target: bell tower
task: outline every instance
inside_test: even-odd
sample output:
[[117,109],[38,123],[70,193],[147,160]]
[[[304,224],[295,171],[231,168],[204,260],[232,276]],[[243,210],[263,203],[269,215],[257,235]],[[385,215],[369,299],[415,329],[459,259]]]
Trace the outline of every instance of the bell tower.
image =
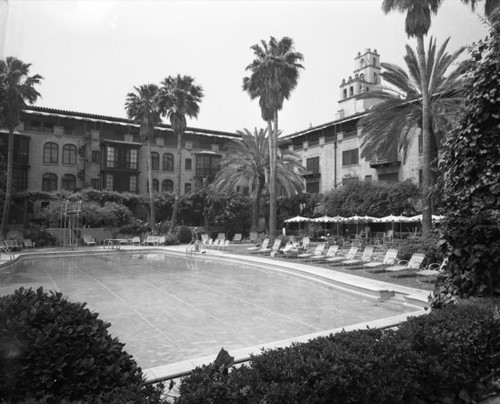
[[376,98],[366,98],[365,94],[361,99],[361,94],[372,91],[381,90],[381,77],[380,56],[375,48],[373,52],[369,47],[363,53],[359,52],[354,60],[354,65],[353,76],[349,76],[347,80],[343,78],[340,88],[340,94],[338,118],[341,118],[363,112],[380,101]]

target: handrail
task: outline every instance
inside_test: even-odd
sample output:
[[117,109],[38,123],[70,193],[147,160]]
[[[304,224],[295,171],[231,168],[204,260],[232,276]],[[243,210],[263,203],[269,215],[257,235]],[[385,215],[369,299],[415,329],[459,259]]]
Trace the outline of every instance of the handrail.
[[7,246],[3,245],[0,245],[0,252],[3,252],[7,254],[12,261],[13,259],[14,261],[15,257]]

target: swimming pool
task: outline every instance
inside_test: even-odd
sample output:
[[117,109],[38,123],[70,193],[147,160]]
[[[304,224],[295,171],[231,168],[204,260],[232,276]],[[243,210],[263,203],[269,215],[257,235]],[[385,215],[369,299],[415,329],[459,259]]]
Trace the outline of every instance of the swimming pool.
[[228,351],[391,316],[395,314],[391,309],[378,305],[375,298],[346,291],[313,278],[251,265],[236,261],[227,262],[205,258],[201,255],[190,259],[163,253],[122,253],[39,259],[25,259],[15,264],[13,271],[3,271],[0,276],[0,295],[9,294],[21,286],[62,291],[71,301],[87,302],[89,309],[100,313],[100,318],[111,323],[110,333],[126,344],[125,348],[144,369],[204,356],[215,354],[223,347]]

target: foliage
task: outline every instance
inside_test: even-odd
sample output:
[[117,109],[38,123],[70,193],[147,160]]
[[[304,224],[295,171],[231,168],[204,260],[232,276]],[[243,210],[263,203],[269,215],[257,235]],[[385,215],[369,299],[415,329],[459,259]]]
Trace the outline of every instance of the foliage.
[[332,190],[325,194],[323,204],[323,209],[326,214],[332,216],[340,215],[341,216],[364,215],[379,217],[387,216],[391,214],[397,215],[404,214],[410,216],[416,214],[415,206],[419,197],[420,192],[417,186],[410,181],[406,181],[402,183],[394,183],[363,181],[352,181],[341,187]]
[[462,304],[434,311],[427,315],[411,318],[395,330],[364,330],[340,333],[311,340],[306,343],[294,344],[290,347],[264,351],[261,355],[252,357],[248,365],[243,365],[226,373],[213,364],[196,369],[192,374],[184,378],[179,388],[180,397],[175,401],[179,404],[205,402],[253,403],[377,403],[402,402],[409,403],[464,402],[472,403],[492,389],[491,383],[500,364],[500,340],[497,332],[500,322],[498,306],[490,302],[484,303],[466,302]]
[[149,398],[159,400],[159,393],[145,386],[142,372],[131,356],[123,350],[124,345],[108,333],[109,324],[98,318],[98,314],[87,309],[85,303],[71,303],[59,292],[46,292],[41,287],[36,290],[20,288],[10,295],[0,297],[0,354],[2,365],[0,369],[0,394],[3,398],[17,402],[26,398],[46,399],[50,402],[58,402],[63,399],[90,402],[97,402],[101,399],[124,396]]
[[445,175],[443,187],[445,196],[444,208],[448,217],[443,226],[444,238],[448,244],[444,247],[451,251],[447,271],[441,279],[441,285],[436,289],[433,304],[437,306],[451,302],[460,297],[500,295],[500,226],[500,149],[498,145],[500,122],[500,23],[491,28],[490,35],[484,40],[479,42],[471,52],[472,61],[469,65],[470,82],[462,109],[458,128],[447,144],[447,152],[443,160],[443,168]]
[[398,259],[409,260],[414,253],[424,253],[426,256],[426,265],[433,263],[440,263],[444,258],[444,253],[439,247],[439,235],[433,232],[430,237],[414,239],[405,239],[399,244],[398,251]]
[[176,233],[176,237],[178,241],[182,244],[190,243],[192,240],[192,233],[190,229],[188,227],[184,226],[180,226],[177,231]]
[[229,233],[244,233],[250,228],[251,220],[250,212],[251,212],[252,201],[247,197],[241,194],[228,194],[218,195],[214,193],[209,197],[209,205],[207,208],[207,213],[210,219],[210,222],[216,226],[224,226],[224,230]]
[[175,234],[171,233],[167,233],[165,237],[165,245],[178,245],[179,243],[179,241]]
[[53,246],[57,245],[57,239],[51,234],[45,230],[45,228],[39,225],[31,224],[24,231],[23,235],[25,239],[31,239],[33,243],[35,243],[36,247],[44,247]]
[[118,233],[131,236],[140,236],[146,233],[151,231],[149,224],[142,221],[138,219],[132,218],[130,222],[126,224],[119,228]]
[[280,197],[278,200],[278,226],[283,226],[286,219],[299,215],[308,217],[312,217],[315,215],[317,206],[322,206],[323,195],[321,194],[302,193],[291,197]]

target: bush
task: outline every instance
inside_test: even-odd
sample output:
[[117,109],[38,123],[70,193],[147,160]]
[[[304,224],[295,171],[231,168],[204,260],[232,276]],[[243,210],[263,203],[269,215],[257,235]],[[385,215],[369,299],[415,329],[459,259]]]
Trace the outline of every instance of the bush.
[[180,226],[177,231],[176,233],[176,237],[181,244],[190,243],[192,240],[192,233],[190,229],[188,227],[184,226]]
[[183,379],[179,388],[178,404],[205,402],[230,403],[385,403],[402,402],[406,403],[473,402],[493,389],[492,378],[500,368],[500,338],[497,331],[500,324],[499,308],[490,302],[486,303],[468,302],[434,311],[424,316],[411,318],[395,330],[365,330],[341,333],[314,339],[307,343],[295,344],[287,348],[263,351],[262,355],[252,357],[249,364],[233,369],[227,374],[213,364],[196,369],[191,375]]
[[165,245],[177,245],[179,244],[179,240],[178,240],[177,236],[170,233],[167,233],[165,237]]
[[398,258],[400,259],[409,260],[414,253],[422,253],[426,255],[426,264],[441,262],[444,258],[443,252],[439,247],[440,240],[438,234],[431,234],[428,238],[414,239],[406,239],[399,245],[399,249]]
[[51,402],[58,402],[62,400],[82,400],[86,402],[98,402],[101,398],[113,402],[120,402],[119,397],[136,397],[151,398],[153,402],[159,402],[159,391],[145,386],[141,370],[131,356],[122,349],[124,345],[107,333],[110,324],[98,319],[98,314],[87,309],[85,303],[71,303],[58,292],[47,293],[41,288],[36,290],[20,288],[12,294],[0,298],[0,392],[2,398],[16,402],[29,398]]

